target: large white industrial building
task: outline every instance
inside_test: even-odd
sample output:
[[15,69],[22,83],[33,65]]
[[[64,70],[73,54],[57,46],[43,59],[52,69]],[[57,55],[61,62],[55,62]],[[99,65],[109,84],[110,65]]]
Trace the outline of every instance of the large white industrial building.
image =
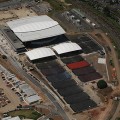
[[[56,53],[59,55],[66,53],[77,51],[79,51],[83,49],[78,45],[75,43],[67,42],[66,44],[66,41],[68,41],[67,37],[64,36],[65,32],[63,28],[60,26],[58,22],[53,20],[53,19],[46,15],[43,15],[39,16],[34,16],[30,17],[22,18],[15,20],[14,20],[7,22],[8,25],[12,32],[7,32],[7,35],[8,33],[10,37],[13,32],[16,37],[15,38],[14,36],[15,40],[13,40],[13,36],[12,39],[15,46],[17,41],[16,40],[17,38],[26,46],[24,47],[31,48],[37,48],[39,49],[34,49],[30,51],[26,52],[27,57],[28,55],[29,60],[33,61],[36,60],[49,57],[50,58],[51,56],[55,56],[55,52]],[[18,42],[17,46],[19,48],[21,47],[18,45],[21,45],[20,42]],[[54,46],[52,47],[50,47],[50,45]],[[45,46],[49,46],[50,48],[49,48]],[[42,47],[43,46],[45,47]]]
[[55,21],[46,15],[41,15],[43,16],[35,16],[23,18],[15,20],[14,20],[7,22],[7,23],[10,28],[15,34],[22,42],[26,42],[31,41],[38,40],[51,37],[63,34],[65,34],[65,32],[62,27],[58,24],[59,23]]
[[53,58],[55,58],[56,55],[59,55],[68,54],[72,52],[75,52],[80,51],[78,52],[82,51],[82,49],[78,44],[70,42],[66,42],[68,43],[64,43],[58,44],[54,46],[49,48],[47,47],[43,47],[35,49],[25,52],[25,53],[29,60],[33,62],[33,63],[37,61],[37,62],[43,59],[45,59],[50,58],[48,59]]
[[40,16],[35,16],[22,18],[10,21],[7,22],[8,28],[6,28],[4,29],[4,33],[9,37],[9,41],[13,48],[17,53],[25,52],[26,50],[26,48],[35,48],[47,46],[64,42],[68,41],[67,37],[64,35],[65,33],[64,29],[60,26],[58,22],[53,20],[53,19],[46,15],[42,15]]

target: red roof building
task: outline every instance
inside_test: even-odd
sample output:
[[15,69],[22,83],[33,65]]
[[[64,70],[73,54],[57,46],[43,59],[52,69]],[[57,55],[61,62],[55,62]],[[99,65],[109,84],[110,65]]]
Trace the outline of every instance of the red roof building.
[[74,70],[72,69],[76,69],[84,67],[89,66],[89,63],[86,61],[79,61],[81,62],[77,62],[68,64],[67,65],[68,68]]

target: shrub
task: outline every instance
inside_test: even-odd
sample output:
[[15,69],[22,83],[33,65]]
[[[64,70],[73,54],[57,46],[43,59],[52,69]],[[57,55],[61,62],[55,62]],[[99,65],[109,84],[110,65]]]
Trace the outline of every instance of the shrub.
[[103,80],[99,80],[97,84],[98,88],[101,89],[107,88],[107,83]]

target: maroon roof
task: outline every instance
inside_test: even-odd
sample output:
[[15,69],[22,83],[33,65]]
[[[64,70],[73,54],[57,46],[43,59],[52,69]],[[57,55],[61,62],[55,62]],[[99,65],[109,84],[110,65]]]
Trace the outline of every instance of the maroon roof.
[[102,76],[97,72],[93,72],[95,73],[90,73],[86,75],[77,76],[79,77],[79,78],[82,82],[86,82],[98,79],[102,78]]
[[96,71],[93,67],[89,66],[85,67],[84,67],[73,70],[73,73],[76,75],[81,76],[79,75],[84,75],[90,73],[96,72]]
[[67,67],[73,70],[74,69],[76,69],[84,67],[89,66],[89,63],[86,61],[79,61],[81,62],[70,63],[72,64],[67,64]]

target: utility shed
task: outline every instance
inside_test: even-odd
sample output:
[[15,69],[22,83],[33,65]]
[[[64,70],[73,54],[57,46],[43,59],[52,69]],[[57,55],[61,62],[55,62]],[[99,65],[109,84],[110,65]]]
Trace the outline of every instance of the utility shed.
[[104,58],[98,58],[98,63],[101,64],[106,64],[106,59]]

